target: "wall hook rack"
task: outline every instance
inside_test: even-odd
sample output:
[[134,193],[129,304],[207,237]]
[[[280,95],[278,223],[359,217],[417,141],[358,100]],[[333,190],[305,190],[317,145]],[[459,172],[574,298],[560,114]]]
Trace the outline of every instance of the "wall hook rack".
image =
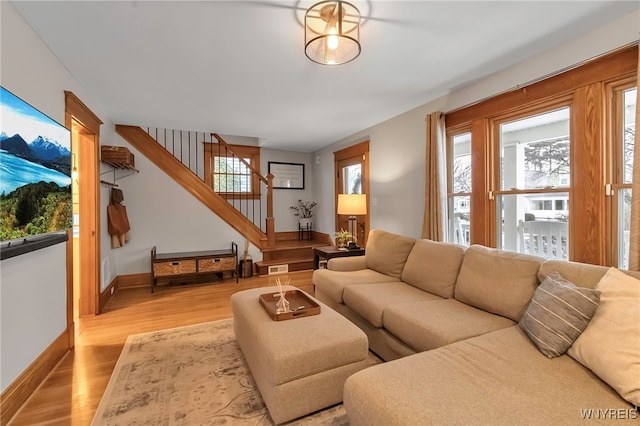
[[[116,166],[110,163],[104,163],[111,167],[111,169],[100,173],[100,177],[107,174],[113,173],[113,177],[111,182],[101,179],[99,183],[112,187],[118,187],[117,181],[126,177],[130,176],[139,172],[140,171],[131,166]],[[124,174],[119,174],[118,171],[124,171]]]

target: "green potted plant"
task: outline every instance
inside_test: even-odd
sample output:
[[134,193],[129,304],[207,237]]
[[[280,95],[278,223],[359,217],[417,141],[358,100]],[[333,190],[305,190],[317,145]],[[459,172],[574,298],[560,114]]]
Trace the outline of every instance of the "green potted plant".
[[311,219],[313,216],[313,210],[317,204],[316,202],[312,201],[304,201],[299,199],[296,205],[289,207],[297,212],[293,214],[299,217],[299,221],[301,226],[306,227],[311,223]]
[[348,242],[352,240],[353,236],[349,231],[343,229],[339,229],[341,230],[337,232],[336,231],[335,236],[337,243],[338,248],[342,249],[346,247],[348,243]]

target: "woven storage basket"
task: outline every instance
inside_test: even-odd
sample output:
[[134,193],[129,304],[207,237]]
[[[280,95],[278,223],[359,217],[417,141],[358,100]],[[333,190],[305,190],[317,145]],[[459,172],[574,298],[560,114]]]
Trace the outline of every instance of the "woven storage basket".
[[158,263],[153,264],[154,272],[156,276],[166,276],[196,273],[196,260],[190,259],[189,260],[173,261]]
[[115,167],[135,167],[134,154],[130,152],[128,148],[124,147],[116,146],[110,146],[103,145],[101,148],[101,161]]
[[204,259],[198,261],[198,267],[200,272],[213,272],[225,270],[231,270],[235,268],[235,257],[222,257],[224,258]]

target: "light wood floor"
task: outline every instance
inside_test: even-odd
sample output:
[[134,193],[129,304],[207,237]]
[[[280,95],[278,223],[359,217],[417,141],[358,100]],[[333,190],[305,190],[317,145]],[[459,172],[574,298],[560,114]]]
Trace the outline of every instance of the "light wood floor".
[[83,332],[77,337],[75,349],[66,356],[11,421],[8,425],[89,425],[92,419],[128,335],[222,319],[231,318],[230,296],[239,290],[275,285],[275,278],[279,277],[284,284],[290,278],[291,284],[313,295],[313,286],[311,280],[312,271],[302,271],[288,274],[241,279],[239,285],[232,281],[201,286],[167,288],[163,285],[153,294],[146,288],[123,289],[117,292],[107,305],[102,315],[80,319]]

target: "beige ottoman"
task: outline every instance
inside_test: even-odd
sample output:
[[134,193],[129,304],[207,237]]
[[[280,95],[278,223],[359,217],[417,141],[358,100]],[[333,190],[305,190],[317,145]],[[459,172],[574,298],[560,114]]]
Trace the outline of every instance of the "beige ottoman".
[[[282,321],[273,321],[259,302],[259,295],[277,291],[277,287],[264,287],[238,292],[231,297],[235,335],[272,419],[277,424],[282,423],[338,403],[342,401],[344,381],[351,375],[368,365],[368,340],[363,331],[339,314],[315,299],[321,307],[321,314]],[[286,290],[295,290],[295,287],[287,286]]]

